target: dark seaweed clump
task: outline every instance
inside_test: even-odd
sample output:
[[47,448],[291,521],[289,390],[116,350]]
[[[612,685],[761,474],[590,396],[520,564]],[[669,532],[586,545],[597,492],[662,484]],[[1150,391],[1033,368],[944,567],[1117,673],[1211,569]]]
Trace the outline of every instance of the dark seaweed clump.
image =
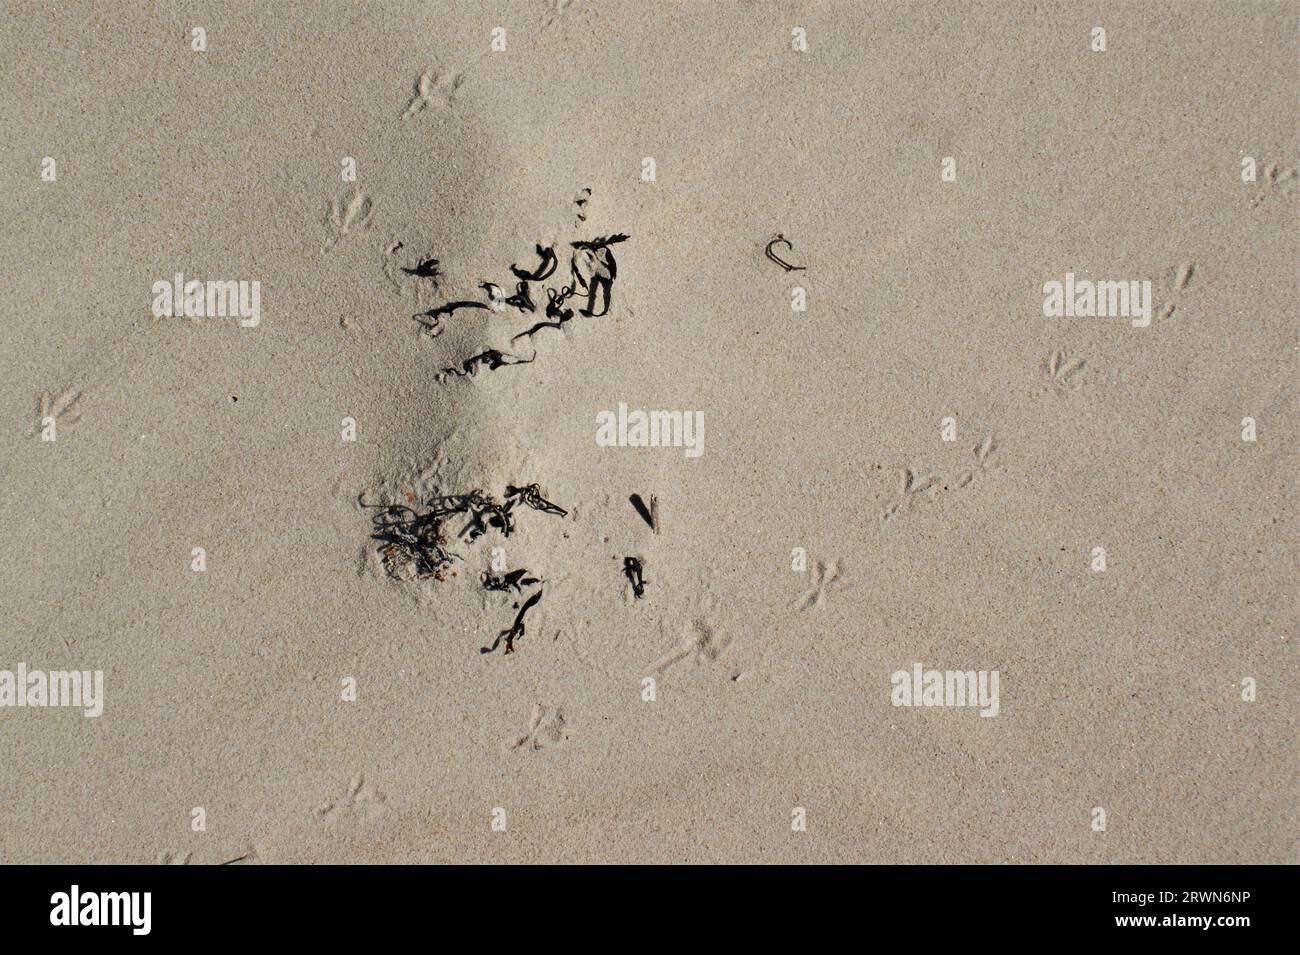
[[[611,305],[613,284],[617,276],[617,266],[612,247],[629,239],[628,235],[621,233],[588,241],[571,242],[570,282],[557,287],[543,286],[546,298],[545,317],[511,338],[511,343],[529,340],[544,328],[559,329],[575,317],[574,309],[565,305],[571,298],[586,299],[575,313],[587,317],[600,317],[607,314]],[[538,311],[530,285],[550,280],[557,271],[558,257],[554,247],[535,245],[539,262],[535,268],[526,268],[512,263],[510,270],[516,280],[514,293],[507,298],[499,286],[490,282],[479,283],[487,300],[462,300],[450,301],[412,316],[432,334],[439,334],[444,320],[463,310],[512,311],[533,316]],[[452,377],[471,377],[481,370],[494,370],[513,365],[530,363],[536,358],[525,358],[495,349],[487,349],[455,366],[444,367],[437,377],[440,382]],[[437,275],[437,259],[428,259],[433,274]],[[403,269],[417,275],[416,270]]]
[[[565,509],[546,499],[538,483],[517,486],[508,484],[501,500],[478,489],[462,494],[436,496],[421,505],[364,505],[378,509],[372,517],[371,539],[377,541],[385,571],[396,580],[444,580],[453,563],[462,559],[452,548],[454,540],[468,544],[493,531],[507,538],[516,530],[516,510],[525,508],[560,517],[568,516]],[[506,654],[514,651],[514,642],[525,634],[524,616],[541,599],[541,580],[522,568],[500,574],[485,570],[480,579],[483,591],[523,593],[525,588],[538,587],[521,606],[511,627],[500,632],[490,647],[482,648],[483,653],[493,652],[504,642]]]

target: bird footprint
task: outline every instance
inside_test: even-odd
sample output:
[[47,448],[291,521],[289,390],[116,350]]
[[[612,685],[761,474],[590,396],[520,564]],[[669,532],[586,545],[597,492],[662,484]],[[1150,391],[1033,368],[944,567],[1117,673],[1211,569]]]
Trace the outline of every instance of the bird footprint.
[[57,425],[74,423],[80,418],[79,402],[82,396],[80,392],[70,388],[55,397],[49,392],[43,392],[39,401],[37,426],[28,433],[34,435],[40,433],[44,440],[55,440]]
[[525,749],[539,751],[549,746],[558,744],[568,739],[566,720],[560,706],[551,707],[541,703],[535,703],[527,731],[508,741],[505,747],[511,750]]
[[[882,521],[888,522],[902,511],[911,509],[919,503],[936,499],[941,493],[950,489],[949,485],[934,477],[920,477],[910,468],[905,468],[902,473],[901,484],[901,497],[889,505],[881,516]],[[998,446],[993,435],[988,434],[973,448],[974,466],[966,469],[950,482],[952,489],[961,489],[971,485],[976,474],[985,469]],[[1049,372],[1052,366],[1052,359],[1049,359]]]
[[327,801],[315,809],[315,816],[328,817],[341,813],[363,814],[367,816],[377,815],[383,811],[386,796],[365,783],[363,775],[359,773],[352,778],[344,795]]
[[830,586],[840,581],[842,574],[842,562],[837,559],[828,564],[821,561],[815,562],[815,579],[812,589],[801,595],[791,606],[800,611],[819,608],[827,598],[827,593]]
[[416,81],[411,100],[402,115],[402,119],[408,119],[420,113],[436,102],[441,102],[446,105],[451,105],[464,81],[464,74],[452,72],[435,73],[431,67],[425,70]]
[[351,187],[331,200],[326,217],[328,235],[322,251],[327,252],[334,248],[349,233],[370,228],[373,216],[373,203],[369,196]]
[[1051,385],[1058,389],[1069,390],[1074,390],[1078,388],[1078,382],[1073,378],[1086,367],[1086,361],[1082,359],[1072,358],[1063,348],[1053,352],[1045,363]]

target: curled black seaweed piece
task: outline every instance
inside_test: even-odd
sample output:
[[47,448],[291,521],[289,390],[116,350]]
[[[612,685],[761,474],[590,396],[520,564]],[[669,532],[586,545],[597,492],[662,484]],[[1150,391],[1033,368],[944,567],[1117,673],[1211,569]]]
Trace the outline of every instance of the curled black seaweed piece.
[[[600,317],[608,313],[611,301],[612,285],[617,275],[617,266],[610,247],[631,238],[622,233],[587,241],[571,242],[574,252],[571,265],[574,287],[587,293],[587,305],[579,310],[582,315],[589,317]],[[594,311],[598,293],[603,301],[600,312]]]
[[520,591],[525,587],[541,583],[539,578],[524,575],[528,573],[525,568],[520,568],[501,575],[496,574],[491,571],[484,571],[481,577],[482,586],[485,591],[498,591],[507,592],[511,590]]
[[459,536],[464,540],[471,543],[491,529],[501,530],[503,537],[509,537],[514,529],[514,523],[511,514],[512,505],[509,501],[503,505],[487,499],[482,499],[473,503],[469,509],[471,515],[469,523],[462,529]]
[[536,482],[522,487],[507,485],[505,495],[507,500],[517,497],[525,504],[533,509],[563,517],[567,515],[567,511],[555,504],[547,500],[542,496],[540,487]]
[[623,242],[629,239],[630,235],[618,233],[607,237],[599,237],[593,240],[587,241],[576,241],[569,244],[575,249],[584,249],[599,250],[611,245]]
[[624,573],[633,588],[634,597],[638,599],[642,598],[645,590],[646,582],[644,578],[644,564],[638,557],[625,557],[623,564]]
[[418,314],[436,319],[445,315],[450,316],[456,311],[462,309],[489,309],[491,305],[481,302],[463,300],[448,303]]
[[516,293],[505,300],[505,304],[524,312],[531,313],[535,311],[536,307],[529,292],[528,282],[522,281],[516,285]]
[[547,289],[548,303],[546,312],[547,316],[556,319],[552,321],[545,321],[536,323],[528,329],[512,337],[512,342],[531,337],[544,328],[561,329],[563,325],[574,317],[574,310],[561,308],[565,299],[572,295],[574,290],[570,287],[565,287],[558,297],[553,289]]
[[467,301],[448,302],[441,306],[410,316],[416,321],[425,326],[430,333],[437,334],[441,327],[441,321],[444,316],[450,316],[460,309],[489,309],[490,305],[479,302]]
[[480,369],[494,370],[506,366],[531,363],[536,358],[523,359],[507,354],[495,349],[489,349],[481,353],[465,360],[459,370],[453,367],[444,368],[440,374],[440,378],[445,378],[449,376],[462,377],[471,377]]
[[[515,529],[513,510],[517,502],[533,509],[563,517],[569,512],[545,499],[538,484],[534,483],[522,487],[508,484],[502,502],[476,489],[464,494],[438,496],[428,503],[427,517],[440,521],[446,517],[458,514],[470,514],[470,519],[458,536],[471,543],[490,529],[500,530],[507,538]],[[403,508],[407,512],[414,514],[409,508]]]
[[513,501],[502,503],[476,489],[465,494],[439,496],[429,502],[429,515],[438,520],[452,515],[469,513],[470,520],[457,536],[471,543],[492,528],[503,531],[503,536],[508,536],[515,529],[511,512]]
[[480,493],[476,490],[464,495],[447,495],[433,498],[427,505],[430,509],[430,514],[437,518],[441,518],[450,515],[464,513],[469,510],[471,503]]
[[532,300],[527,282],[517,282],[515,294],[505,297],[503,289],[494,283],[486,282],[480,283],[479,288],[483,289],[487,295],[489,300],[488,307],[498,312],[507,305],[520,311],[531,313],[537,309]]
[[548,248],[537,244],[536,251],[542,263],[532,272],[528,272],[516,265],[511,265],[511,271],[518,278],[525,281],[542,281],[550,277],[555,271],[558,261],[554,248]]
[[485,654],[494,652],[504,639],[505,642],[505,655],[514,652],[514,641],[524,636],[526,631],[524,621],[527,611],[537,603],[541,598],[543,591],[539,589],[530,596],[520,608],[513,624],[509,629],[500,631],[491,646],[480,648],[480,653]]
[[548,305],[545,313],[549,317],[559,319],[560,323],[567,321],[573,317],[574,313],[572,309],[566,309],[562,307],[565,301],[574,294],[575,289],[571,286],[564,286],[558,294],[552,289],[547,288]]
[[792,265],[782,259],[773,252],[773,248],[778,244],[783,243],[790,251],[794,250],[792,244],[780,234],[779,234],[769,242],[765,249],[765,254],[767,258],[780,266],[788,272],[798,270],[806,270],[806,267]]

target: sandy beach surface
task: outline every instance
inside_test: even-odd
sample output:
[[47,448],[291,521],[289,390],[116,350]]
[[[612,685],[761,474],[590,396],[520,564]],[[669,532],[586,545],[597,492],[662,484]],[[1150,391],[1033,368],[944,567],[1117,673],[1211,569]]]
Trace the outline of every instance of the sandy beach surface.
[[[3,167],[0,321],[0,862],[257,863],[497,862],[1296,863],[1296,663],[1297,13],[1296,3],[518,3],[6,4],[0,13]],[[642,412],[660,442],[638,447]]]

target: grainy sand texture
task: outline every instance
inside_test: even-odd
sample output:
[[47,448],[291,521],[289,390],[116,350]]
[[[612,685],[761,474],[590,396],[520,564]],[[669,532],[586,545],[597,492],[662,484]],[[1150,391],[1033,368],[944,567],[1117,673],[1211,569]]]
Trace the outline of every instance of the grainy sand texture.
[[175,863],[459,862],[1292,863],[1297,861],[1296,655],[1297,3],[391,2],[5,4],[0,13],[3,168],[0,305],[0,862]]

